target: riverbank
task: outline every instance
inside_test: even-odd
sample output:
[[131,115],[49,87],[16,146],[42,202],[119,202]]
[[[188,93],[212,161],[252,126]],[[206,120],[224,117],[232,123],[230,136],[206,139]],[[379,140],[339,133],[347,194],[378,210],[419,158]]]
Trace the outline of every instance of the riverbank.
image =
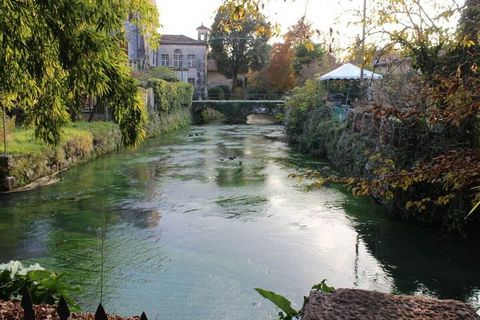
[[[97,122],[76,122],[65,129],[60,143],[56,146],[48,144],[34,137],[33,130],[18,128],[12,132],[8,146],[8,156],[3,156],[0,162],[0,185],[0,192],[25,191],[29,190],[58,181],[57,174],[74,166],[78,165],[123,148],[121,135],[118,125],[112,122],[95,121]],[[186,127],[191,123],[190,116],[190,110],[186,108],[180,108],[167,112],[163,112],[155,117],[151,116],[147,130],[149,138],[168,133]]]
[[307,82],[305,87],[295,89],[292,97],[288,102],[285,122],[288,142],[300,151],[328,161],[342,175],[310,175],[315,181],[310,187],[320,187],[332,182],[347,185],[355,196],[368,196],[380,203],[390,212],[404,218],[439,225],[445,230],[466,233],[475,229],[480,222],[480,217],[473,215],[466,219],[467,214],[480,199],[480,193],[477,188],[480,177],[480,152],[476,145],[467,142],[465,136],[471,140],[479,133],[467,126],[452,127],[431,124],[419,118],[406,119],[392,115],[378,114],[374,106],[360,105],[348,109],[343,106],[326,105],[323,91],[318,89],[315,83]]
[[[111,122],[77,122],[64,129],[60,143],[56,145],[50,145],[34,137],[33,129],[27,129],[18,128],[13,131],[8,146],[8,156],[4,156],[0,172],[0,181],[7,181],[0,186],[0,191],[6,191],[23,190],[50,183],[56,174],[73,166],[95,158],[99,156],[120,149],[122,144],[121,134],[117,125]],[[34,184],[41,179],[44,181],[40,184]]]
[[[102,155],[121,149],[125,146],[119,124],[111,122],[96,121],[90,122],[79,121],[73,123],[64,129],[60,142],[56,145],[48,144],[41,140],[36,138],[32,129],[15,128],[7,135],[8,155],[0,156],[0,192],[25,191],[56,182],[55,176],[59,173],[78,164],[94,159]],[[143,97],[144,129],[148,138],[168,133],[188,126],[191,122],[191,107],[193,91],[193,85],[181,82],[170,82],[160,79],[152,78],[147,81],[143,81],[140,88]],[[99,115],[93,113],[92,118]],[[104,113],[100,118],[105,118]]]

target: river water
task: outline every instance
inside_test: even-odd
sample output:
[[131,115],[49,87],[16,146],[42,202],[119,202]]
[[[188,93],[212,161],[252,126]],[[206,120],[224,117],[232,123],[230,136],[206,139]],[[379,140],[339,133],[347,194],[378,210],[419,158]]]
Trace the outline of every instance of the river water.
[[[174,320],[183,319],[275,319],[275,308],[252,289],[259,286],[286,295],[298,308],[312,285],[325,279],[334,287],[352,287],[407,294],[424,294],[444,298],[454,298],[478,304],[480,295],[480,252],[478,242],[442,234],[435,229],[390,217],[369,200],[356,198],[332,187],[306,193],[288,174],[300,169],[322,167],[327,165],[292,152],[282,140],[282,127],[267,125],[248,126],[206,125],[149,140],[138,149],[116,153],[74,168],[62,174],[60,183],[30,192],[0,196],[0,261],[21,260],[27,263],[35,262],[63,273],[68,282],[81,287],[75,295],[84,310],[94,310],[102,298],[107,311],[126,315],[146,312],[150,319]],[[100,273],[103,267],[103,292]]]

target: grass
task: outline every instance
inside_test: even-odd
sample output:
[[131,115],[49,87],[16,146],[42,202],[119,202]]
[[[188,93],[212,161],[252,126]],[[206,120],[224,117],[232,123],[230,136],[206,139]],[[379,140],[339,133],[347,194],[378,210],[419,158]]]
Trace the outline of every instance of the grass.
[[48,145],[42,141],[34,137],[33,129],[15,128],[11,134],[10,139],[7,144],[7,150],[9,154],[18,155],[39,155],[44,154],[52,150],[53,147]]
[[[34,129],[16,128],[11,132],[8,140],[7,151],[13,157],[9,174],[17,179],[17,187],[22,187],[41,178],[104,154],[120,149],[122,145],[122,138],[118,126],[112,122],[76,122],[63,129],[60,142],[56,145],[50,145],[34,137]],[[150,124],[153,128],[151,136],[165,133],[179,129],[186,126],[190,123],[190,111],[186,107],[171,113],[162,113],[156,122]]]
[[51,154],[67,147],[81,148],[87,148],[91,153],[93,147],[101,146],[103,151],[105,145],[118,142],[120,135],[118,128],[114,123],[104,122],[77,122],[63,129],[62,135],[60,143],[56,146],[47,144],[40,139],[35,138],[33,129],[15,128],[11,134],[10,138],[7,144],[7,150],[9,154],[16,155],[22,155],[37,156]]

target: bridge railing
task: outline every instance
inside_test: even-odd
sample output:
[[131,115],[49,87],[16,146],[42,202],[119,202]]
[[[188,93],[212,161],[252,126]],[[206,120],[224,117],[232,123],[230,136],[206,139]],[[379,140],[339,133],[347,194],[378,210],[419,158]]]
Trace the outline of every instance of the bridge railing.
[[289,96],[290,95],[284,94],[280,94],[246,93],[242,93],[238,94],[234,93],[227,94],[223,93],[224,94],[218,95],[211,94],[206,97],[206,100],[258,100],[286,100]]

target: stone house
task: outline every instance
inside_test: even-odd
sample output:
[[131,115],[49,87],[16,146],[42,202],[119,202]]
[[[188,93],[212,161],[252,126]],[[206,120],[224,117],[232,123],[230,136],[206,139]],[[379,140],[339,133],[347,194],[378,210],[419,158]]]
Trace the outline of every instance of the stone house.
[[183,35],[162,35],[159,46],[152,54],[151,66],[166,67],[171,69],[176,72],[180,81],[187,82],[195,86],[195,97],[205,97],[207,90],[207,70],[208,36],[210,29],[203,26],[197,27],[198,39],[193,39]]
[[[139,26],[135,22],[136,18],[135,14],[131,14],[125,24],[126,35],[127,41],[127,45],[126,49],[128,54],[129,65],[131,66],[133,70],[142,70],[149,67],[152,63],[153,59],[152,55],[152,51],[145,38],[141,33]],[[155,0],[151,0],[152,5],[156,5]]]

